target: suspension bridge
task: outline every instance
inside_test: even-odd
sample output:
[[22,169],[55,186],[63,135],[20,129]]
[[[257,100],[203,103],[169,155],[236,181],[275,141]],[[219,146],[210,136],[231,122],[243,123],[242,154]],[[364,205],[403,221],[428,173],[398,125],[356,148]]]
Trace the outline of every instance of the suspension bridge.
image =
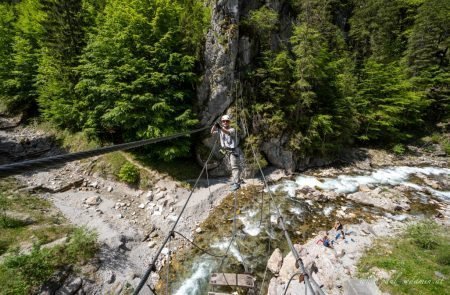
[[[172,227],[167,233],[142,277],[133,294],[139,294],[152,272],[157,272],[156,263],[163,250],[170,242],[177,235],[186,240],[205,254],[220,259],[220,263],[216,271],[211,276],[210,283],[213,290],[215,286],[220,286],[254,288],[254,278],[248,274],[224,273],[223,267],[229,255],[230,248],[237,238],[237,213],[239,209],[237,205],[237,191],[234,191],[233,225],[231,238],[224,254],[218,255],[201,248],[182,234],[176,230],[178,224],[194,192],[197,187],[202,176],[205,174],[209,184],[208,173],[208,164],[213,156],[215,150],[219,139],[216,139],[203,166],[201,171],[194,184]],[[163,137],[144,140],[109,146],[76,153],[72,153],[26,161],[4,165],[0,166],[0,177],[2,178],[44,168],[48,169],[63,164],[73,161],[85,159],[117,151],[127,150],[161,142],[172,140],[204,131],[212,126],[206,126],[204,127]],[[319,285],[312,276],[312,270],[306,268],[298,252],[294,246],[287,230],[285,218],[281,213],[279,208],[275,205],[277,216],[277,221],[282,231],[290,250],[295,258],[297,271],[291,277],[285,288],[284,294],[289,290],[289,285],[294,278],[299,278],[305,285],[305,294],[325,294]],[[255,148],[252,144],[250,147],[253,160],[259,171],[265,190],[269,196],[271,204],[275,204],[275,197],[272,193],[265,175],[257,157]],[[241,121],[241,128],[245,134],[249,134],[246,122],[243,118]],[[170,264],[170,262],[167,267],[166,284],[166,294],[168,294]],[[238,108],[243,105],[242,99],[237,99],[236,114],[236,120],[238,117]],[[266,267],[262,281],[260,285],[263,286],[266,280],[268,267]],[[268,247],[270,253],[271,249],[271,242],[269,238]],[[262,196],[261,203],[261,210],[262,210],[264,199]],[[212,291],[210,294],[223,294]],[[168,258],[169,262],[171,253],[169,251]],[[262,287],[259,294],[262,294]],[[236,242],[239,251],[239,246]]]

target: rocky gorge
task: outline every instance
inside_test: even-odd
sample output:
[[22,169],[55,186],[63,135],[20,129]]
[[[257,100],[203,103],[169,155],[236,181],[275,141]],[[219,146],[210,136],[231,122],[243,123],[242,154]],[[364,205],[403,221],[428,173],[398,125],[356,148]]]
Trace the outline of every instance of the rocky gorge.
[[[299,279],[295,262],[282,234],[275,206],[279,207],[284,216],[295,246],[304,262],[326,294],[343,294],[347,281],[358,277],[356,264],[377,238],[399,235],[408,224],[428,219],[448,227],[450,222],[450,172],[448,168],[448,155],[440,145],[432,141],[404,146],[405,151],[397,155],[381,149],[359,148],[345,148],[331,157],[299,156],[290,147],[290,133],[274,132],[273,136],[258,139],[259,154],[269,164],[264,171],[270,184],[270,188],[264,188],[261,175],[250,169],[243,189],[235,195],[230,193],[228,187],[229,164],[217,162],[209,166],[212,179],[201,179],[176,230],[202,247],[220,255],[228,254],[226,260],[220,261],[204,255],[185,239],[176,235],[157,258],[156,267],[140,294],[151,294],[154,289],[171,294],[205,294],[210,290],[209,277],[214,272],[250,273],[255,277],[256,291],[262,294],[302,294],[305,286]],[[149,175],[151,182],[145,189],[128,185],[102,175],[96,169],[101,159],[97,157],[59,165],[52,169],[31,171],[15,177],[22,189],[54,204],[53,210],[62,215],[73,225],[86,227],[98,233],[99,250],[96,257],[69,275],[56,275],[58,280],[42,286],[38,294],[130,294],[138,284],[190,194],[189,186],[175,180],[167,174],[151,169],[123,154],[128,161]],[[256,91],[244,83],[243,75],[261,58],[262,40],[245,23],[252,12],[266,6],[277,15],[277,30],[271,33],[267,46],[275,52],[288,44],[296,18],[290,11],[290,1],[280,0],[257,1],[219,0],[209,2],[211,6],[210,26],[206,36],[200,64],[202,75],[197,85],[195,106],[200,122],[208,126],[224,113],[236,113],[236,119],[246,117],[237,111],[237,99],[246,91],[252,96]],[[0,123],[0,164],[66,153],[51,136],[30,126],[19,126],[20,118]],[[341,220],[348,235],[345,240],[336,239],[333,250],[322,246],[319,242],[327,232],[335,236],[332,226],[336,220]],[[337,27],[345,27],[349,16],[338,10],[333,16]],[[255,115],[249,123],[253,135],[266,129],[260,125],[261,118]],[[210,149],[215,142],[207,133],[198,141]],[[197,145],[197,159],[202,165],[202,145]],[[57,243],[66,243],[66,237],[42,246],[52,247]],[[377,279],[388,279],[390,274],[379,271]],[[25,245],[18,252],[28,252],[31,245]],[[8,211],[13,217],[27,219]],[[269,191],[277,198],[270,201]],[[241,119],[239,128],[245,129]],[[170,276],[169,285],[165,279]]]
[[[326,294],[342,294],[345,282],[356,276],[356,264],[366,249],[371,246],[375,239],[399,234],[404,229],[406,224],[414,223],[424,218],[433,220],[448,227],[450,217],[447,157],[429,159],[436,167],[395,166],[397,160],[401,163],[405,160],[385,154],[383,155],[391,159],[387,167],[372,160],[381,157],[381,151],[370,150],[369,153],[378,155],[367,159],[373,166],[379,167],[362,169],[355,165],[336,168],[324,168],[308,171],[305,175],[295,176],[272,185],[271,189],[278,198],[270,210],[267,198],[264,205],[261,204],[259,191],[251,188],[244,192],[239,193],[236,240],[231,245],[233,210],[231,198],[228,202],[228,207],[215,209],[216,213],[200,227],[216,230],[215,234],[201,233],[196,234],[196,241],[205,247],[225,251],[231,244],[229,266],[222,267],[228,272],[251,272],[259,284],[260,290],[269,294],[284,294],[287,281],[296,273],[295,260],[287,247],[279,227],[274,206],[279,206],[300,255],[309,270],[313,264],[316,271],[313,276],[322,286]],[[187,274],[177,272],[175,277],[181,277],[179,283],[173,283],[174,293],[203,294],[207,285],[207,278],[211,272],[218,272],[219,264],[204,254],[194,251],[198,257],[194,259],[190,253],[175,261],[175,265],[182,264]],[[328,231],[331,238],[338,234],[331,229],[335,220],[340,220],[345,224],[346,240],[335,240],[334,249],[328,249],[319,242]],[[288,294],[301,294],[304,284],[295,280],[290,283]],[[273,279],[266,279],[267,268]],[[264,280],[271,282],[267,287],[260,281]],[[415,159],[423,164],[424,156]],[[218,222],[222,226],[210,227]],[[189,267],[196,271],[190,275]],[[223,221],[224,214],[227,221]]]
[[[239,194],[239,210],[237,214],[239,244],[231,245],[231,255],[235,257],[228,263],[224,270],[233,272],[250,271],[261,281],[266,265],[272,275],[261,288],[267,288],[268,294],[283,294],[288,278],[297,270],[279,231],[273,205],[280,206],[300,254],[309,269],[313,262],[319,271],[314,276],[329,294],[341,294],[343,283],[355,275],[355,265],[362,253],[373,241],[375,237],[395,235],[408,223],[426,217],[448,226],[450,215],[448,157],[442,155],[438,147],[423,149],[410,146],[412,152],[403,156],[395,156],[380,150],[361,149],[350,151],[357,156],[335,166],[311,169],[305,173],[289,175],[280,170],[267,170],[271,190],[277,197],[276,204],[260,203],[261,194],[267,195],[258,177],[249,179]],[[142,190],[99,176],[92,168],[98,159],[94,158],[88,161],[77,161],[49,170],[30,172],[16,177],[26,189],[50,201],[73,224],[97,231],[100,250],[95,259],[83,267],[76,276],[70,276],[54,290],[44,286],[41,293],[46,294],[69,288],[71,294],[126,293],[138,284],[142,275],[173,222],[189,193],[188,189],[168,176],[154,171],[154,185],[150,189]],[[228,191],[226,178],[210,179],[210,187],[205,180],[196,190],[176,230],[205,247],[211,246],[216,251],[226,251],[233,218],[232,196]],[[157,269],[182,263],[185,273],[179,273],[171,284],[172,294],[203,294],[207,287],[207,278],[217,264],[191,254],[191,244],[178,236],[165,248],[157,263]],[[325,231],[329,231],[335,219],[342,220],[351,240],[345,242],[337,241],[334,250],[324,249],[317,241]],[[46,143],[44,150],[49,155],[60,153],[59,149],[46,150],[53,145],[29,128],[18,127],[2,132],[2,144],[23,144],[16,140],[17,133]],[[146,294],[163,283],[162,274],[153,273],[141,294]],[[304,286],[297,281],[290,284],[293,295]],[[268,240],[272,243],[272,249],[277,248],[274,253],[265,254]],[[252,256],[244,249],[252,249],[255,243],[259,245]],[[217,232],[211,223],[224,225]],[[36,157],[35,149],[27,157]],[[198,271],[191,274],[190,265]]]

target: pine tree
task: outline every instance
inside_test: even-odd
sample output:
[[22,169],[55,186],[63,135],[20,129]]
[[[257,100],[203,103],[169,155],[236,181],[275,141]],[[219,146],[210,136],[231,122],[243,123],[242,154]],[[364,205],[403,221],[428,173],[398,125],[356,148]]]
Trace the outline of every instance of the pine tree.
[[[192,128],[197,122],[192,113],[191,102],[194,93],[192,84],[195,80],[194,67],[197,49],[191,47],[188,52],[183,46],[186,41],[182,25],[183,3],[166,0],[148,1],[142,0],[129,3],[117,0],[112,0],[106,5],[104,14],[98,22],[97,33],[92,35],[82,57],[82,63],[79,68],[81,79],[77,86],[77,93],[83,98],[77,105],[77,109],[81,110],[83,127],[99,135],[111,136],[117,140],[131,140],[164,136]],[[178,140],[160,147],[158,154],[162,158],[169,159],[186,153],[189,149],[188,140]],[[190,40],[199,38],[191,35]]]
[[407,38],[406,33],[413,23],[413,16],[417,6],[416,1],[394,0],[390,1],[376,0],[354,0],[354,7],[353,14],[350,20],[351,29],[350,34],[354,48],[360,61],[370,57],[375,58],[379,61],[386,62],[397,60],[401,57],[407,45]]
[[[9,46],[5,44],[6,51],[10,55],[2,62],[7,68],[2,69],[2,79],[1,94],[4,102],[9,112],[13,113],[24,112],[36,112],[36,105],[37,93],[35,83],[36,83],[37,67],[40,47],[39,42],[43,32],[40,22],[44,16],[38,2],[31,0],[24,0],[14,6],[16,18],[14,25],[14,36],[3,35],[11,42]],[[3,21],[7,21],[6,17]]]
[[82,50],[85,44],[85,27],[82,0],[41,0],[43,10],[46,14],[46,18],[41,22],[45,32],[42,39],[42,48],[39,66],[39,73],[37,81],[39,96],[39,105],[44,117],[59,126],[66,128],[75,129],[80,126],[80,119],[81,115],[78,108],[76,107],[78,98],[74,92],[74,88],[79,78],[75,68],[79,65],[79,59]]
[[365,65],[360,82],[358,86],[357,105],[360,116],[361,127],[360,134],[360,139],[370,141],[376,143],[385,142],[383,143],[395,142],[410,139],[418,129],[423,122],[422,118],[423,112],[429,104],[429,101],[425,99],[422,93],[413,90],[412,86],[405,74],[405,69],[396,62],[385,64],[380,63],[373,59],[369,59]]
[[448,1],[428,0],[419,8],[415,23],[412,29],[409,37],[408,48],[406,55],[408,65],[413,84],[420,90],[424,90],[429,98],[432,102],[428,111],[429,115],[428,118],[431,123],[435,123],[449,118],[450,112],[450,80],[449,57],[450,35],[449,31],[450,25],[450,6]]
[[12,67],[12,61],[10,58],[13,52],[12,44],[14,39],[15,32],[14,27],[15,17],[12,5],[4,3],[0,3],[0,100],[2,107],[6,110],[11,110],[11,106],[8,106],[9,97],[6,94],[7,88],[5,88],[4,81],[7,80],[10,74],[10,70]]

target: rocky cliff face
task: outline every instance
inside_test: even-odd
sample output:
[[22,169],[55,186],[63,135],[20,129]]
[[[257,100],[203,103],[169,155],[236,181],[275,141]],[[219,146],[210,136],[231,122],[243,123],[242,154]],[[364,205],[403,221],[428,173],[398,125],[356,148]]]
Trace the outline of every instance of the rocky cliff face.
[[[218,0],[212,7],[211,27],[207,35],[203,60],[204,68],[204,75],[197,90],[198,104],[201,110],[201,122],[205,125],[211,124],[214,120],[227,111],[234,100],[235,89],[240,77],[239,73],[246,70],[253,62],[258,53],[258,38],[246,32],[239,32],[239,21],[245,18],[251,11],[266,5],[279,14],[279,30],[272,36],[271,45],[272,49],[277,48],[283,41],[288,39],[290,35],[292,19],[288,6],[284,0]],[[296,161],[292,152],[283,148],[283,140],[278,138],[262,144],[261,149],[271,165],[293,172],[296,168]],[[222,175],[224,170],[228,170],[225,163],[224,167],[218,169]],[[211,147],[209,143],[204,145]]]
[[235,71],[236,57],[238,52],[239,34],[239,0],[218,0],[213,4],[212,11],[211,26],[207,35],[204,54],[204,62],[205,70],[203,78],[198,89],[198,101],[203,110],[201,116],[202,120],[202,124],[210,124],[229,107],[233,100],[232,96],[235,79]]

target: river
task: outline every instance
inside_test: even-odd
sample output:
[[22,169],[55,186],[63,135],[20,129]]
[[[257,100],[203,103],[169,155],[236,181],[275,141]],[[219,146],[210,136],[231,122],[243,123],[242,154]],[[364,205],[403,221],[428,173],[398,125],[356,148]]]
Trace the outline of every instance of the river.
[[[275,197],[275,204],[269,201],[269,194],[260,186],[248,185],[237,193],[237,210],[234,216],[234,198],[232,194],[223,201],[201,226],[202,232],[196,235],[195,242],[202,247],[218,255],[223,255],[229,247],[229,257],[223,260],[209,256],[196,249],[186,250],[174,256],[169,271],[170,280],[169,294],[206,294],[211,288],[208,283],[211,272],[251,273],[256,279],[257,288],[266,291],[268,282],[271,276],[270,271],[262,285],[267,260],[275,248],[280,248],[284,255],[288,252],[287,244],[277,223],[277,206],[284,217],[293,243],[303,243],[307,240],[316,237],[319,231],[329,230],[337,218],[347,224],[365,221],[370,222],[381,216],[402,221],[436,214],[440,202],[450,203],[450,190],[449,183],[450,169],[434,167],[414,167],[400,166],[383,168],[369,171],[323,177],[317,172],[299,175],[291,179],[283,180],[269,187]],[[392,211],[379,207],[364,205],[348,198],[351,194],[360,191],[363,187],[369,191],[382,193],[386,191],[401,194],[408,199],[408,210]],[[158,288],[165,290],[164,284],[167,268],[160,272],[162,283]],[[309,194],[331,196],[329,199],[309,198]],[[236,217],[236,235],[230,246],[234,230],[233,218]],[[231,292],[227,287],[219,288],[214,291]]]

